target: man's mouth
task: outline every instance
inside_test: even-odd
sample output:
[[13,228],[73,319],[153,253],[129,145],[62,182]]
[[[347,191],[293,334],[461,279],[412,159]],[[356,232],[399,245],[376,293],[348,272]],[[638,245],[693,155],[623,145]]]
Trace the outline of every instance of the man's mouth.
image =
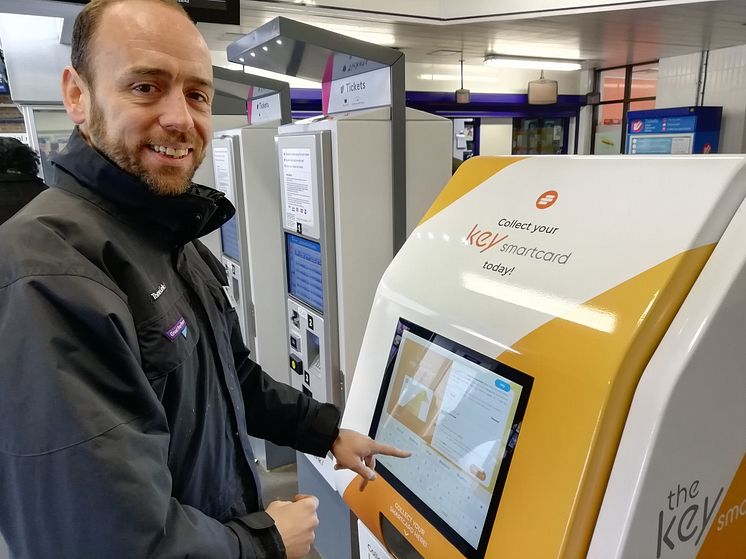
[[147,146],[153,151],[169,157],[175,159],[181,159],[190,154],[193,150],[193,148],[173,148],[155,144],[151,144]]

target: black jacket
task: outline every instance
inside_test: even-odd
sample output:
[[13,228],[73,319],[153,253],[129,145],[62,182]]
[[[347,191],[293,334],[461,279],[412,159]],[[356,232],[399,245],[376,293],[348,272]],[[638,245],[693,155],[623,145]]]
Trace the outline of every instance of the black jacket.
[[248,434],[319,455],[326,454],[337,434],[338,409],[311,400],[290,387],[275,382],[250,360],[241,338],[237,318],[220,285],[227,283],[220,263],[195,238],[215,229],[235,212],[220,192],[197,186],[180,197],[160,197],[88,146],[75,132],[64,155],[58,156],[53,186],[0,228],[0,527],[14,558],[51,559],[227,558],[284,557],[283,545],[269,515],[264,514]]
[[46,188],[46,186],[38,177],[24,174],[14,173],[0,173],[0,225],[6,221]]

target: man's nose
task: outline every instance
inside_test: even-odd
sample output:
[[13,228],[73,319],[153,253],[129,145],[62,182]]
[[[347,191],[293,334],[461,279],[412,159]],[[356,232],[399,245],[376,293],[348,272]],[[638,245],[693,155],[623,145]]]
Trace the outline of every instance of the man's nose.
[[159,121],[163,128],[170,130],[182,132],[186,132],[194,128],[194,122],[187,99],[181,91],[174,91],[162,99],[162,109]]

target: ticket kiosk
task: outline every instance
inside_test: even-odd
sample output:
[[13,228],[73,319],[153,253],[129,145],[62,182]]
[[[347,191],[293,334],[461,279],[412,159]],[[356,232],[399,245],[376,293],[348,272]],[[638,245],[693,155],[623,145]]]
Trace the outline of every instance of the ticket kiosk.
[[[285,325],[282,315],[276,311],[284,305],[282,248],[280,232],[280,200],[275,152],[275,137],[278,127],[291,121],[289,87],[287,83],[241,72],[214,68],[215,85],[225,94],[231,94],[242,101],[245,125],[238,127],[215,131],[212,143],[212,161],[216,188],[224,192],[236,208],[236,215],[220,228],[221,259],[229,281],[229,293],[236,308],[245,342],[254,360],[275,380],[288,383]],[[260,439],[252,439],[252,448],[256,458],[265,469],[272,469],[295,461],[295,452]]]
[[[280,233],[283,239],[285,302],[280,313],[286,325],[286,366],[293,386],[320,401],[344,407],[375,290],[384,270],[451,175],[452,127],[450,120],[405,108],[404,57],[401,51],[367,43],[279,16],[228,46],[228,60],[321,82],[323,116],[279,127],[277,142],[277,159],[282,207]],[[351,556],[355,542],[349,511],[336,491],[332,456],[325,458],[298,455],[299,491],[319,496],[320,502],[316,546],[327,559]]]
[[411,459],[377,458],[377,479],[361,490],[361,478],[347,471],[335,472],[338,490],[358,518],[360,556],[365,559],[520,558],[720,559],[746,557],[746,381],[743,371],[746,301],[746,157],[601,157],[473,158],[460,168],[383,275],[370,316],[342,424],[413,452]]

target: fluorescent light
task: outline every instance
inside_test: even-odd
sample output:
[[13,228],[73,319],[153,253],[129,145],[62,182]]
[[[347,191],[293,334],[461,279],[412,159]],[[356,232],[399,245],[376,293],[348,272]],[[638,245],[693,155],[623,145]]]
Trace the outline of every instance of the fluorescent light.
[[266,46],[262,46],[262,49],[266,52],[268,51],[268,47]]
[[[430,81],[453,81],[458,82],[460,78],[459,74],[418,74],[416,79]],[[470,75],[466,74],[465,78],[471,83],[477,82],[486,83],[497,83],[502,82],[500,78],[492,76]]]
[[282,45],[282,41],[281,39],[277,39],[276,42],[278,45]]
[[511,68],[564,71],[573,71],[580,70],[582,67],[579,62],[571,60],[523,57],[517,56],[493,55],[485,55],[484,64],[492,67]]
[[256,53],[252,52],[250,52],[250,56],[255,57],[256,57]]
[[242,64],[244,61],[245,61],[243,57],[240,57],[239,60]]

